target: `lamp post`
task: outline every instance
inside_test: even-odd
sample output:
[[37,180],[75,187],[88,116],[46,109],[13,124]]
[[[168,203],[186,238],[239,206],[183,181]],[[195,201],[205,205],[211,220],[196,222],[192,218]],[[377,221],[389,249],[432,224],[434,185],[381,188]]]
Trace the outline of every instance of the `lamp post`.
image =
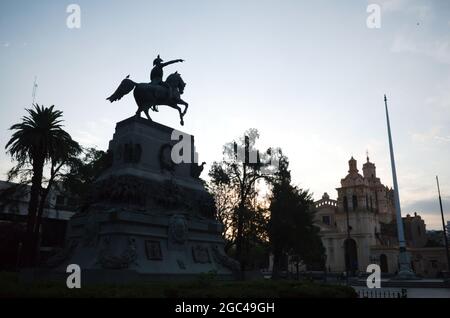
[[392,174],[394,189],[394,200],[396,212],[397,230],[399,246],[399,271],[396,279],[404,280],[409,279],[416,279],[415,275],[411,269],[410,258],[409,254],[406,250],[406,246],[402,219],[401,212],[399,194],[399,190],[397,180],[395,161],[390,124],[386,95],[384,95],[385,108],[387,124],[388,137],[389,141],[390,155]]

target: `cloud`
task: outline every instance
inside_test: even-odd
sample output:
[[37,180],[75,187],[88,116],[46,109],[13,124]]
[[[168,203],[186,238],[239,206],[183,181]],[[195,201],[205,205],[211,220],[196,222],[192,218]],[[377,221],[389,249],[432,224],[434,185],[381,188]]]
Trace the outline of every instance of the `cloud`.
[[450,127],[450,89],[449,91],[450,83],[450,76],[446,80],[439,82],[435,90],[431,92],[429,97],[425,101],[425,105],[427,110],[433,115],[433,119],[440,122],[445,127]]
[[449,143],[450,141],[450,136],[435,136],[434,138],[439,141],[442,142]]
[[413,142],[420,143],[425,143],[427,144],[434,141],[441,143],[446,143],[450,142],[450,136],[442,134],[442,127],[433,127],[428,130],[429,131],[419,132],[415,132],[411,133],[411,137]]
[[13,167],[14,163],[9,157],[1,157],[0,160],[0,179],[2,180],[6,180],[7,174],[8,171]]
[[[409,202],[406,202],[403,208],[404,212],[407,213],[418,212],[423,211],[429,213],[435,214],[439,214],[440,213],[439,208],[440,210],[437,193],[435,196]],[[448,196],[442,198],[444,204],[445,203],[450,204],[450,197]]]
[[439,63],[450,64],[450,39],[443,38],[426,40],[414,38],[411,32],[402,31],[395,36],[393,43],[391,47],[391,51],[395,53],[411,53],[420,55],[428,57],[434,60]]
[[374,1],[368,0],[369,3],[374,3],[374,2],[380,5],[384,11],[391,12],[395,12],[403,10],[408,4],[408,0],[382,0]]
[[74,133],[74,139],[84,146],[91,147],[98,147],[99,144],[103,143],[103,140],[97,135],[89,131],[81,131],[81,130]]
[[112,130],[115,124],[114,121],[108,118],[99,118],[99,120],[86,122],[84,128],[73,133],[73,138],[80,143],[84,147],[97,147],[102,149],[106,149],[108,145],[107,143],[111,137],[107,133]]
[[[434,197],[430,197],[415,201],[407,202],[402,206],[402,215],[411,214],[411,215],[416,211],[424,220],[427,226],[427,229],[440,229],[442,226],[439,203],[437,193]],[[450,196],[445,196],[447,197],[442,197],[443,205],[445,207],[450,207]],[[448,220],[448,216],[446,219]]]
[[439,214],[420,213],[421,218],[424,220],[426,227],[427,230],[442,230],[442,223],[440,214],[438,215]]
[[414,5],[408,8],[407,11],[410,14],[416,17],[421,21],[425,20],[429,18],[431,19],[433,15],[432,12],[432,10],[430,6],[425,5],[421,4],[423,5]]
[[449,9],[449,5],[438,2],[429,2],[425,4],[423,1],[413,0],[379,0],[377,1],[382,7],[382,13],[400,15],[394,18],[400,21],[401,16],[405,18],[405,24],[401,25],[394,37],[391,51],[395,53],[407,53],[416,54],[433,59],[439,63],[450,64],[450,38],[447,31],[440,36],[436,35],[430,28],[420,28],[421,32],[418,32],[416,21],[421,24],[425,24],[431,26],[435,24],[441,26],[442,18],[442,13]]
[[368,4],[375,3],[381,5],[383,12],[388,13],[402,13],[416,17],[422,20],[431,17],[433,12],[432,7],[418,0],[368,0]]

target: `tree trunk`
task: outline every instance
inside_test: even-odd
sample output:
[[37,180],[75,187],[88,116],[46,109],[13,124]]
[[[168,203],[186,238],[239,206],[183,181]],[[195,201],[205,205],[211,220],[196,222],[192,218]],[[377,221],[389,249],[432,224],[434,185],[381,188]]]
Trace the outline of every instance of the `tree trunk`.
[[[242,203],[241,203],[238,209],[238,222],[237,226],[236,247],[236,257],[240,264],[240,267],[242,275],[245,269],[245,266],[242,254],[243,235],[243,231],[244,215],[243,217],[244,212],[244,208]],[[243,279],[243,276],[240,278]]]
[[45,206],[45,203],[51,187],[53,182],[50,180],[48,185],[43,191],[41,196],[40,197],[36,220],[34,226],[33,234],[32,241],[33,239],[32,245],[34,249],[35,252],[33,254],[34,256],[32,261],[34,265],[39,258],[39,252],[40,232],[40,228],[42,221],[42,217]]
[[235,242],[229,240],[225,240],[225,244],[224,249],[225,253],[227,253],[228,254],[232,247],[235,243]]
[[279,244],[274,244],[274,248],[273,253],[274,257],[273,258],[272,277],[273,280],[276,280],[280,278],[280,273],[282,257],[282,249],[277,245]]
[[242,178],[242,182],[240,184],[240,200],[238,208],[238,222],[237,226],[236,249],[236,257],[240,264],[241,272],[242,276],[241,279],[244,279],[243,274],[245,269],[245,265],[243,261],[242,252],[244,218],[245,200],[245,189],[247,174],[247,169],[246,165],[247,161],[247,144],[248,140],[246,136],[245,143],[246,141],[245,158],[243,164]]
[[33,160],[33,173],[29,204],[28,209],[28,213],[26,233],[25,237],[23,253],[22,265],[26,267],[33,266],[33,262],[35,257],[35,249],[33,235],[34,237],[34,229],[36,221],[36,216],[38,208],[40,194],[41,192],[41,186],[43,174],[44,158],[38,157]]
[[45,190],[43,192],[39,202],[39,208],[38,206],[37,216],[34,228],[34,233],[39,233],[39,230],[42,219],[43,211],[45,207],[45,202],[50,190],[51,184],[49,184]]

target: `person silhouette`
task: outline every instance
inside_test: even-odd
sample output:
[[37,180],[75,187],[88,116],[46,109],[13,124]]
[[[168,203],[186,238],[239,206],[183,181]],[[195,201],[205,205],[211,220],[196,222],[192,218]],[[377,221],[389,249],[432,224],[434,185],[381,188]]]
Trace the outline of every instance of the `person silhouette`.
[[[166,62],[165,62],[161,59],[159,53],[157,57],[153,62],[153,67],[151,71],[150,76],[151,84],[158,85],[164,87],[168,90],[169,94],[169,99],[173,98],[172,97],[172,89],[168,84],[163,81],[163,68],[171,64],[177,63],[180,62],[184,62],[184,60],[183,59],[179,59]],[[158,110],[157,106],[152,106],[152,110],[157,112]]]

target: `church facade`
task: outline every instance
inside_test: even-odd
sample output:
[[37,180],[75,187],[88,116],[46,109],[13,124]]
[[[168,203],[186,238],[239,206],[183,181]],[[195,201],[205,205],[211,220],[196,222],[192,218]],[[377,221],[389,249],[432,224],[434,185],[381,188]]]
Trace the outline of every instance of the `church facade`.
[[[375,164],[371,162],[368,157],[362,168],[362,174],[358,171],[357,162],[352,156],[348,163],[349,167],[348,174],[341,180],[340,185],[337,189],[337,200],[331,199],[327,192],[315,204],[316,211],[315,222],[320,229],[320,233],[326,252],[326,269],[330,272],[344,272],[348,270],[353,274],[360,272],[365,272],[369,264],[380,264],[381,271],[386,274],[395,274],[398,268],[398,243],[393,189],[382,184],[381,180],[377,177]],[[445,253],[444,248],[430,248],[426,247],[427,240],[425,223],[418,214],[408,215],[403,220],[405,229],[407,248],[411,255],[413,269],[422,276],[433,277],[446,268]]]

